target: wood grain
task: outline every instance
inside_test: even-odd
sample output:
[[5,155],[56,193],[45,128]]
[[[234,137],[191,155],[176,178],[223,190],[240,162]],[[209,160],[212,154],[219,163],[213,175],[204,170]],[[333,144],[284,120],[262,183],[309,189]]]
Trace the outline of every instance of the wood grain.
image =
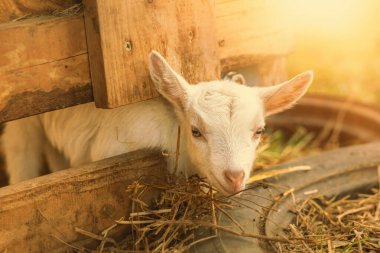
[[81,16],[72,16],[59,18],[51,17],[44,17],[36,18],[15,22],[0,24],[0,38],[2,38],[0,45],[0,74],[7,71],[29,67],[73,57],[87,52],[86,40],[83,17]]
[[173,68],[182,73],[189,82],[194,83],[206,80],[216,79],[220,76],[219,60],[217,49],[214,8],[214,0],[197,1],[179,0],[160,0],[150,1],[140,0],[134,1],[104,0],[84,0],[84,9],[87,39],[90,61],[91,77],[93,85],[95,102],[98,107],[111,108],[152,98],[158,96],[149,77],[148,68],[148,56],[151,50],[155,49],[164,55]]
[[0,3],[0,22],[6,22],[10,21],[30,15],[48,15],[55,11],[63,10],[73,5],[82,2],[79,0],[2,0]]
[[[130,209],[130,203],[126,190],[128,185],[140,177],[149,175],[151,180],[155,178],[162,179],[166,165],[162,155],[150,152],[141,151],[104,160],[78,168],[65,170],[14,185],[5,187],[0,189],[0,249],[9,253],[28,252],[49,252],[66,246],[57,239],[70,243],[80,241],[85,238],[74,231],[75,227],[96,233],[98,233],[114,223],[114,220],[119,219],[123,216],[127,217]],[[121,229],[126,231],[126,226]],[[68,252],[64,250],[59,252]]]
[[[29,95],[21,98],[18,94],[25,92],[25,88],[18,89],[19,85],[11,80],[19,82],[29,87],[28,92],[41,92],[41,87],[36,76],[26,74],[10,77],[11,73],[20,73],[17,71],[36,73],[33,69],[40,65],[46,64],[42,74],[55,70],[48,70],[49,66],[60,69],[66,66],[70,69],[75,69],[79,62],[65,60],[81,56],[82,67],[76,71],[55,73],[65,76],[55,76],[54,80],[65,79],[78,80],[70,84],[73,90],[76,86],[84,87],[83,79],[88,89],[84,94],[91,94],[90,79],[88,69],[89,61],[86,57],[87,49],[83,16],[75,17],[47,18],[32,19],[0,25],[0,37],[5,39],[0,41],[0,54],[4,56],[0,58],[0,80],[6,80],[6,85],[0,82],[0,108],[4,108],[6,101],[11,101],[13,96],[19,101],[21,113],[16,109],[9,113],[7,117],[3,116],[2,121],[8,120],[87,102],[93,98],[82,99],[82,96],[70,95],[68,83],[60,96],[67,92],[71,99],[54,102],[55,96],[45,98],[50,102],[36,111],[31,102],[35,103],[36,99],[28,99]],[[130,19],[134,17],[132,23],[128,23],[125,16],[121,21],[123,25],[118,29],[127,29],[136,40],[126,34],[121,39],[125,42],[132,42],[132,51],[127,51],[128,44],[118,42],[122,49],[116,49],[115,54],[122,51],[122,55],[114,55],[118,60],[114,62],[112,52],[108,52],[107,63],[109,68],[115,67],[114,72],[121,72],[119,83],[127,91],[120,95],[114,90],[109,92],[115,95],[118,101],[126,99],[130,102],[148,99],[157,95],[150,82],[146,69],[147,54],[144,50],[155,48],[168,57],[168,61],[180,72],[188,73],[188,78],[196,80],[207,75],[203,72],[195,72],[191,70],[203,68],[207,71],[214,71],[213,64],[207,64],[207,59],[203,60],[202,55],[206,49],[195,54],[188,54],[197,43],[198,34],[193,32],[193,40],[189,40],[189,30],[181,29],[183,23],[179,22],[168,29],[181,35],[180,39],[189,51],[173,46],[178,37],[159,32],[161,28],[166,29],[164,25],[160,26],[165,20],[175,20],[172,13],[167,18],[165,12],[158,11],[155,15],[155,9],[159,9],[168,4],[157,1],[139,1],[127,1],[131,5],[144,5],[148,13],[138,12],[128,14]],[[277,57],[282,57],[290,52],[292,47],[291,38],[282,19],[273,19],[273,1],[225,0],[216,0],[215,14],[216,18],[216,38],[218,42],[221,67],[224,71],[254,64],[261,64]],[[43,87],[57,88],[56,81],[52,82],[47,79]],[[202,17],[207,14],[201,13],[193,16],[189,6],[189,18]],[[182,55],[195,58],[186,62],[176,55]],[[124,27],[129,24],[138,24],[135,26]],[[97,26],[95,21],[89,21],[94,23],[94,30]],[[100,98],[105,91],[100,90]],[[201,45],[200,48],[207,48],[207,45]],[[151,22],[153,27],[145,26]],[[194,62],[193,66],[187,63]],[[151,33],[151,37],[145,36]],[[206,43],[212,43],[212,39]],[[198,62],[196,55],[200,57]],[[274,75],[278,75],[274,72],[270,71]],[[139,84],[136,80],[142,80]],[[181,33],[174,29],[179,29]],[[78,79],[78,75],[83,77]]]
[[7,38],[1,41],[0,52],[0,93],[0,122],[7,121],[44,112],[93,101],[91,84],[89,72],[86,42],[83,17],[79,16],[60,18],[40,18],[8,23],[0,25],[0,38]]
[[93,101],[92,90],[89,77],[89,71],[87,54],[84,54],[35,66],[15,70],[0,74],[0,122],[3,122],[44,112]]
[[221,64],[225,72],[236,68],[260,63],[268,58],[273,58],[273,56],[283,56],[289,54],[293,46],[292,34],[284,19],[283,11],[277,1],[273,0],[216,0],[216,8],[218,40],[220,47]]

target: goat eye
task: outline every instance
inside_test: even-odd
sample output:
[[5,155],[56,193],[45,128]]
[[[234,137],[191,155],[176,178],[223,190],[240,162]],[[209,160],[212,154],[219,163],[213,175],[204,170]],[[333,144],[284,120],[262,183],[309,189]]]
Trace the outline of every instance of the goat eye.
[[192,127],[191,129],[192,133],[192,136],[198,138],[202,136],[201,132],[196,127]]
[[258,128],[260,129],[256,130],[254,138],[255,136],[256,138],[261,136],[265,131],[266,130],[262,127],[263,128]]

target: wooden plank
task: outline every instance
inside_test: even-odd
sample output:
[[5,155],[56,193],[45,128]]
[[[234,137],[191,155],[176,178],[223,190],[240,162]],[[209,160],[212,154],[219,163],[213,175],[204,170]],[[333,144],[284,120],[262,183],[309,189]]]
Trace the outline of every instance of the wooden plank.
[[[273,19],[271,12],[270,4],[265,1],[233,0],[216,0],[216,18],[217,38],[220,47],[219,51],[222,69],[225,71],[244,66],[261,63],[263,61],[287,54],[291,49],[291,40],[282,19]],[[11,80],[9,74],[20,66],[26,70],[36,65],[51,64],[57,68],[59,64],[72,69],[79,63],[61,61],[87,52],[85,33],[83,22],[83,17],[64,17],[60,18],[29,20],[0,25],[0,37],[5,39],[0,42],[0,55],[16,55],[12,57],[1,57],[0,62],[0,80]],[[124,51],[123,54],[134,59],[137,65],[115,66],[115,68],[133,68],[138,66],[143,69],[135,69],[137,73],[145,75],[145,82],[139,85],[139,90],[132,90],[131,101],[138,97],[134,92],[141,95],[142,99],[148,99],[156,95],[149,85],[150,80],[145,71],[146,67],[142,62],[146,62],[147,56],[138,51],[133,51],[132,55]],[[36,110],[18,109],[25,112],[19,113],[15,109],[6,117],[2,117],[1,121],[8,120],[87,102],[90,99],[82,99],[69,94],[72,99],[56,104],[51,98],[49,104]],[[24,93],[24,89],[8,92],[9,87],[18,87],[18,84],[7,81],[7,90],[4,84],[0,81],[0,99],[9,101],[19,93]],[[39,92],[38,78],[32,75],[20,75],[16,80],[21,83],[28,84],[30,92]],[[169,56],[169,61],[175,65],[178,59],[170,51],[178,48],[168,48],[168,44],[157,46],[157,50],[167,47],[169,51],[162,51]],[[66,78],[72,78],[79,73],[72,70],[72,72],[58,72],[64,74]],[[78,79],[78,83],[70,83],[73,90],[76,86],[83,87],[82,79]],[[32,106],[25,96],[18,104]],[[84,79],[90,80],[87,68],[82,74]],[[137,50],[139,44],[150,43],[148,38],[142,42],[132,46]],[[136,76],[127,77],[127,82],[135,82]],[[152,9],[157,7],[145,1],[144,3]],[[83,67],[89,61],[83,56]],[[86,93],[91,94],[91,88],[88,84]],[[4,108],[5,101],[0,101],[0,108]],[[46,86],[56,86],[56,83],[47,83]],[[151,31],[156,38],[161,35]],[[20,45],[26,47],[20,51]],[[63,77],[56,76],[56,80]],[[142,28],[141,32],[147,31]],[[40,38],[46,38],[47,35],[49,40]]]
[[21,18],[25,16],[32,15],[32,16],[39,15],[48,15],[52,13],[57,11],[64,10],[72,6],[81,2],[81,0],[2,0],[0,3],[0,22],[6,22]]
[[22,21],[0,24],[0,38],[5,38],[1,40],[0,47],[0,74],[7,71],[29,67],[72,57],[82,54],[87,52],[86,38],[85,33],[83,16],[60,17],[59,18],[51,17],[49,18],[45,17],[30,19]]
[[0,51],[0,91],[0,122],[7,121],[44,112],[93,101],[92,90],[90,82],[86,42],[83,16],[73,16],[72,17],[50,18],[43,17],[0,25],[0,38],[7,38],[1,42]]
[[14,185],[0,188],[0,250],[10,252],[50,252],[65,245],[56,238],[69,243],[79,241],[85,238],[74,231],[75,227],[96,233],[98,233],[114,223],[114,220],[127,217],[130,210],[130,203],[126,190],[128,185],[140,177],[150,175],[150,180],[154,178],[163,179],[164,171],[166,164],[162,155],[150,152],[139,151],[125,155],[104,160],[78,168],[65,170]]
[[214,0],[198,1],[179,0],[131,1],[107,0],[84,0],[84,11],[92,81],[93,85],[95,102],[98,107],[111,108],[147,99],[158,96],[150,79],[147,64],[149,52],[154,49],[164,54],[173,67],[184,75],[189,82],[196,82],[215,79],[220,76],[219,60],[217,49],[214,8]]
[[88,59],[87,54],[83,54],[74,57],[25,68],[18,69],[4,73],[0,75],[0,122],[3,122],[40,113],[63,108],[93,101],[92,90],[89,77]]
[[[220,49],[220,56],[223,69],[228,69],[238,66],[245,66],[251,64],[257,63],[267,56],[271,57],[275,56],[288,54],[292,48],[292,41],[291,36],[287,28],[281,20],[275,20],[270,12],[272,5],[262,3],[262,1],[236,0],[216,0],[216,21],[217,37]],[[74,56],[83,51],[87,52],[86,41],[84,27],[81,16],[77,17],[66,17],[40,20],[40,29],[33,30],[30,34],[34,34],[34,36],[19,37],[19,40],[24,42],[26,49],[16,55],[26,61],[33,61],[34,57],[39,58],[38,54],[34,55],[24,56],[22,55],[32,52],[43,52],[48,48],[46,55],[46,62],[53,61],[55,57],[50,57],[50,54],[54,54],[62,50],[62,58],[66,58]],[[27,35],[27,31],[37,22],[33,19],[23,21],[18,26],[18,22],[0,25],[0,36],[8,39],[6,40],[18,41],[17,37],[17,33],[23,33]],[[6,44],[2,41],[0,45],[1,55],[9,55],[13,52],[17,52],[17,44],[9,43]],[[51,44],[53,40],[40,40],[39,43],[33,43],[33,38],[43,38],[46,34],[53,34],[48,38],[61,38],[59,41],[63,43],[67,40],[66,46],[62,44]],[[6,63],[4,59],[0,59],[0,70],[12,69],[11,62]],[[24,31],[16,30],[13,26],[19,27],[17,29],[24,27]],[[12,47],[8,46],[4,46],[7,45],[15,45]]]
[[281,9],[277,1],[273,0],[259,0],[255,1],[249,0],[216,0],[216,5],[218,40],[220,48],[220,58],[223,71],[227,71],[241,67],[259,63],[275,56],[283,56],[289,54],[293,45],[292,35],[286,22],[281,17]]

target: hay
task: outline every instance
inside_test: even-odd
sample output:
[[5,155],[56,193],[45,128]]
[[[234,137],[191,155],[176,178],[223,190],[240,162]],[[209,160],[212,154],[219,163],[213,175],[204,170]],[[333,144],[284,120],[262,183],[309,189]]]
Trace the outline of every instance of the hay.
[[[77,228],[76,231],[81,234],[100,242],[95,251],[76,247],[77,252],[183,252],[196,244],[216,237],[221,231],[239,236],[254,238],[276,242],[284,242],[300,240],[297,236],[291,236],[288,238],[275,238],[262,235],[249,233],[228,213],[228,209],[236,207],[237,203],[230,197],[225,197],[217,195],[215,190],[204,180],[194,175],[188,179],[182,178],[178,178],[170,183],[156,184],[148,184],[137,181],[128,187],[127,193],[132,202],[132,209],[128,219],[122,218],[116,221],[114,225],[99,234],[97,234]],[[117,242],[107,234],[117,226],[130,226],[131,232],[121,242]],[[159,197],[151,203],[146,203],[143,201],[144,193],[150,192],[153,189],[162,191]],[[224,226],[218,223],[222,215],[231,220],[234,226]],[[208,230],[210,235],[202,236],[199,232],[201,227],[203,230]]]
[[75,4],[65,9],[52,10],[49,12],[48,12],[41,14],[32,14],[32,13],[21,16],[14,19],[9,22],[15,22],[22,21],[33,18],[50,17],[58,17],[73,16],[78,15],[83,12],[83,4],[81,3],[77,3],[79,4]]
[[354,252],[362,253],[367,252],[373,253],[380,252],[380,219],[377,212],[380,208],[380,191],[377,189],[372,189],[370,193],[360,193],[356,195],[348,195],[338,199],[337,197],[327,198],[322,196],[315,198],[308,198],[297,205],[294,211],[296,216],[294,224],[290,224],[286,234],[307,239],[301,243],[276,243],[277,251],[284,253],[297,252],[336,252],[334,253],[343,252],[345,253]]
[[351,253],[373,253],[380,252],[380,164],[377,169],[379,189],[372,189],[366,193],[357,193],[340,197],[334,196],[329,198],[322,196],[311,198],[307,198],[295,206],[293,211],[295,215],[294,224],[290,224],[286,232],[287,235],[291,235],[306,239],[300,243],[276,243],[275,246],[278,252],[285,253],[302,252]]
[[291,167],[283,169],[273,170],[269,170],[256,174],[248,179],[247,182],[248,184],[265,179],[273,177],[280,175],[287,174],[294,172],[301,171],[308,171],[312,169],[310,166],[294,166],[296,167]]

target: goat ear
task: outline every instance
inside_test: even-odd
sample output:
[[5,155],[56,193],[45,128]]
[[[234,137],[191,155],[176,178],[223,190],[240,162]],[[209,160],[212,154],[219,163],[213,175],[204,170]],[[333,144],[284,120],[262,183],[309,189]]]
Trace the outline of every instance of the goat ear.
[[184,109],[187,99],[187,85],[189,85],[184,79],[184,78],[175,72],[161,55],[155,51],[151,51],[149,59],[149,69],[151,77],[153,81],[158,92],[171,102],[174,105],[180,108],[180,109]]
[[265,117],[282,111],[290,108],[305,94],[313,79],[313,71],[308,71],[298,75],[292,79],[281,84],[276,85],[271,87],[259,88],[259,93],[264,103]]

